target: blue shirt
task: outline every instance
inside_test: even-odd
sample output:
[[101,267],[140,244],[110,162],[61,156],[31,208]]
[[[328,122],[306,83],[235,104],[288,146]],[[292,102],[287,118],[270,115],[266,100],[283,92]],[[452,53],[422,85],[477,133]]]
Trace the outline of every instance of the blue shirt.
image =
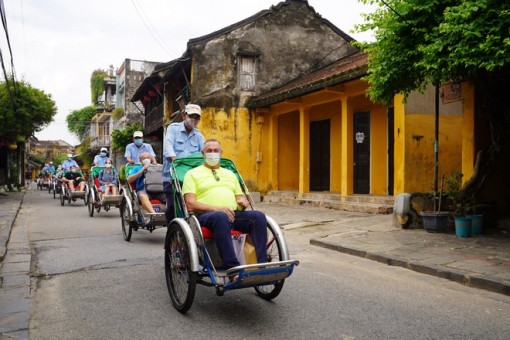
[[108,171],[104,169],[99,173],[98,180],[101,186],[105,186],[105,183],[108,182],[113,183],[111,184],[117,185],[118,177],[116,171],[112,169],[108,172]]
[[135,164],[141,164],[139,157],[140,154],[144,152],[148,152],[151,156],[151,157],[155,157],[155,154],[151,145],[146,143],[143,143],[141,147],[137,147],[134,143],[131,143],[127,145],[124,157],[125,157],[127,161],[127,157],[129,157],[133,160]]
[[74,159],[69,160],[67,159],[62,163],[62,167],[65,171],[69,171],[71,166],[76,166],[74,167],[78,168],[78,165]]
[[54,166],[50,164],[50,166],[49,164],[46,170],[52,173],[55,172],[55,168]]
[[104,157],[100,155],[96,155],[94,158],[93,163],[95,163],[97,167],[98,166],[105,166],[106,161],[109,160],[109,157],[105,156]]
[[188,156],[196,152],[201,152],[205,139],[201,132],[195,128],[187,135],[183,121],[179,123],[172,123],[167,129],[164,141],[163,150],[163,159],[162,182],[171,182],[170,174],[171,162],[171,157],[179,158]]
[[[144,188],[144,180],[145,174],[141,174],[140,176],[136,178],[135,183],[135,190],[138,191],[143,190]],[[138,172],[142,169],[142,168],[141,164],[140,166],[134,166],[130,169],[128,173],[128,177]]]

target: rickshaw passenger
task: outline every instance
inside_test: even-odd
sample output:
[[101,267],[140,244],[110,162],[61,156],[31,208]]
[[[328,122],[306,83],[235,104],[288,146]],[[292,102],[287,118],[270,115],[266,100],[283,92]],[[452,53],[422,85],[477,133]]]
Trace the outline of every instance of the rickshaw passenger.
[[98,180],[100,185],[99,191],[103,193],[103,195],[107,195],[111,193],[113,195],[117,195],[118,176],[116,172],[112,168],[112,164],[110,160],[106,160],[105,165],[105,169],[101,170],[98,176]]
[[127,179],[130,184],[135,182],[135,189],[138,195],[140,202],[142,206],[147,212],[151,213],[155,213],[155,212],[145,189],[144,181],[145,173],[151,164],[151,156],[149,152],[144,152],[139,155],[139,160],[141,164],[132,168],[128,174]]
[[85,185],[85,180],[80,173],[77,172],[77,167],[73,166],[71,166],[69,172],[65,173],[64,177],[62,178],[68,183],[70,191],[76,191],[76,186],[78,186],[78,191],[84,191]]
[[58,165],[55,175],[55,176],[57,179],[61,179],[64,175],[64,171],[61,166],[62,165]]
[[200,214],[196,217],[200,223],[213,231],[215,242],[226,269],[234,267],[239,265],[231,239],[231,229],[241,231],[249,234],[255,246],[258,264],[267,262],[266,244],[267,240],[266,219],[265,215],[260,211],[244,210],[249,204],[241,189],[238,179],[232,171],[220,167],[220,159],[222,151],[220,142],[215,139],[208,139],[204,144],[202,151],[204,158],[204,164],[188,171],[185,176],[182,191],[188,211]]

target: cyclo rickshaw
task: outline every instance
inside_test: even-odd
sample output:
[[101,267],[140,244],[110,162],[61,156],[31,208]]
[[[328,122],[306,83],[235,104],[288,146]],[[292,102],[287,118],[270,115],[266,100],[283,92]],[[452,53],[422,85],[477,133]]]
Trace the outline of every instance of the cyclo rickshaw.
[[123,234],[125,241],[130,241],[133,231],[140,229],[148,230],[152,233],[156,228],[166,227],[166,219],[165,215],[166,207],[165,195],[163,194],[162,173],[162,164],[150,165],[144,177],[144,185],[155,213],[149,213],[142,207],[137,194],[134,183],[131,184],[127,182],[127,178],[131,170],[135,167],[140,167],[140,164],[129,164],[125,166],[126,184],[123,191],[123,197],[120,206],[120,212]]
[[53,198],[55,199],[57,194],[60,194],[61,186],[61,182],[56,171],[51,175],[51,179],[48,191],[49,191],[50,195],[52,190],[53,192]]
[[[61,180],[60,200],[61,206],[64,206],[66,199],[70,205],[72,203],[70,202],[74,202],[78,199],[82,199],[84,200],[84,204],[87,205],[88,203],[88,197],[89,187],[87,183],[85,181],[85,186],[83,191],[71,191],[66,181],[64,181],[61,177],[60,182]],[[83,173],[80,171],[77,172],[82,176],[79,177],[83,177]]]
[[38,176],[37,182],[37,186],[41,191],[45,188],[49,188],[50,186],[51,179],[51,175],[49,171],[45,170],[41,170]]
[[[267,263],[256,263],[256,259],[249,264],[244,264],[227,270],[215,269],[221,267],[222,262],[215,244],[212,231],[200,225],[196,216],[188,212],[183,197],[181,187],[185,175],[188,170],[203,164],[203,158],[201,154],[196,154],[189,157],[175,159],[172,163],[171,173],[174,189],[174,202],[177,217],[171,221],[168,227],[165,242],[165,274],[168,291],[174,308],[183,313],[188,311],[193,302],[197,284],[214,287],[218,296],[222,296],[225,291],[244,288],[253,287],[258,295],[264,299],[269,300],[276,298],[282,290],[285,279],[291,275],[295,266],[300,262],[296,260],[290,260],[287,246],[281,230],[277,223],[270,217],[266,215],[267,227]],[[232,161],[222,158],[220,162],[221,166],[230,170],[235,173],[249,202],[253,202],[245,184]],[[239,263],[243,262],[238,256]],[[238,234],[236,230],[231,234]],[[249,262],[247,257],[245,263]]]
[[[99,176],[102,170],[106,168],[103,166],[93,166],[90,171],[90,178],[89,187],[87,200],[88,204],[88,208],[89,216],[93,217],[95,211],[100,212],[102,207],[105,211],[109,211],[112,205],[119,208],[123,197],[123,189],[118,183],[117,188],[118,195],[100,195],[100,189]],[[113,167],[111,171],[116,171]]]

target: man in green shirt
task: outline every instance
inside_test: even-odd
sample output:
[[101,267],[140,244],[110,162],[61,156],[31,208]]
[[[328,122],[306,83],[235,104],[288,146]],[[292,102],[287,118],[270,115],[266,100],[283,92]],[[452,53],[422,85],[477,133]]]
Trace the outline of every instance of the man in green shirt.
[[239,265],[231,239],[231,230],[237,230],[249,234],[254,244],[258,263],[267,263],[266,241],[267,243],[266,217],[262,212],[252,210],[248,211],[244,210],[249,204],[241,189],[240,184],[236,176],[232,171],[220,167],[220,159],[222,151],[220,142],[215,139],[209,139],[203,144],[202,153],[204,157],[204,164],[187,172],[184,179],[182,191],[188,211],[198,214],[197,218],[202,226],[205,226],[213,232],[215,242],[226,270]]

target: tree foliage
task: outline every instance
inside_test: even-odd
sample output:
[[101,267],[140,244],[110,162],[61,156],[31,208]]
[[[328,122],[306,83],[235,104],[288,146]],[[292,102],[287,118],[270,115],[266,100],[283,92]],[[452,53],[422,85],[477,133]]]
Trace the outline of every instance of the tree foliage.
[[0,119],[2,123],[0,126],[0,137],[12,142],[17,142],[25,139],[37,132],[42,130],[46,125],[50,123],[57,112],[57,108],[50,95],[41,90],[34,88],[28,83],[24,81],[15,82],[11,76],[7,82],[0,82]]
[[84,142],[90,134],[90,126],[92,117],[96,114],[96,108],[93,106],[88,106],[81,109],[74,110],[66,117],[66,121],[68,126],[69,131],[75,135],[79,140],[80,142]]
[[407,97],[412,90],[422,90],[426,85],[458,80],[478,79],[494,73],[508,73],[510,62],[510,1],[493,0],[361,0],[363,3],[378,4],[378,8],[375,12],[365,15],[365,23],[357,26],[358,31],[375,31],[376,42],[359,44],[362,49],[369,53],[369,66],[367,80],[370,84],[368,95],[375,102],[390,103],[396,93],[402,93]]
[[132,142],[133,138],[132,137],[134,132],[139,130],[143,132],[143,126],[138,123],[130,124],[126,126],[124,130],[115,129],[111,134],[112,140],[112,150],[124,150],[127,145]]
[[490,133],[486,143],[478,153],[473,175],[462,190],[462,201],[472,202],[476,195],[482,192],[485,186],[489,182],[500,157],[509,148],[510,110],[509,92],[510,86],[510,1],[496,0],[360,0],[364,3],[375,4],[379,6],[375,12],[365,15],[365,23],[357,26],[358,31],[371,31],[375,32],[376,42],[358,45],[369,54],[369,63],[367,80],[369,84],[368,95],[374,102],[391,103],[395,94],[402,92],[406,98],[411,91],[424,89],[426,85],[432,83],[437,85],[449,81],[472,81],[475,89],[475,112],[483,126],[477,126],[478,131],[486,130]]
[[91,81],[91,103],[94,104],[97,100],[99,96],[103,93],[105,89],[104,84],[104,79],[107,75],[105,71],[98,69],[92,72],[91,78],[90,83]]

